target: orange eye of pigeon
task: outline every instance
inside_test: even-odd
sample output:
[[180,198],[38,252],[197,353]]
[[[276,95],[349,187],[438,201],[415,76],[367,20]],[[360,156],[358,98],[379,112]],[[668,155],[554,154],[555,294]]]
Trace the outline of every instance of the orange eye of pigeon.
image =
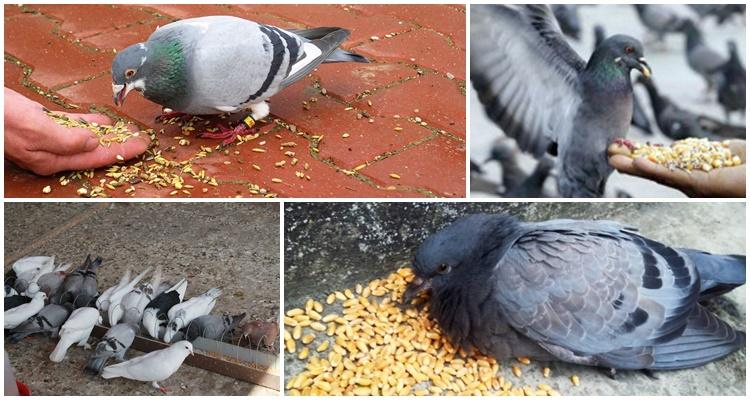
[[626,46],[624,50],[626,54],[630,54],[634,52],[634,48],[630,46]]
[[130,78],[134,76],[136,72],[136,70],[132,69],[127,69],[125,73],[126,78]]

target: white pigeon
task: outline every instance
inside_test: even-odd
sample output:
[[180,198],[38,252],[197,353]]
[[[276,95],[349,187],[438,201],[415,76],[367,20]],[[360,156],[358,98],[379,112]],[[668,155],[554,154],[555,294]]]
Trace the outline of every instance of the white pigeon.
[[52,361],[58,363],[63,360],[69,347],[75,343],[88,350],[92,347],[87,342],[95,324],[103,322],[98,309],[91,307],[84,307],[74,310],[68,319],[62,326],[59,332],[60,339],[55,348],[48,358]]
[[111,326],[117,323],[114,317],[118,316],[116,312],[121,316],[122,311],[120,305],[122,298],[128,293],[133,290],[143,277],[151,271],[151,266],[137,276],[126,285],[113,292],[109,300],[108,315],[108,321]]
[[54,265],[55,257],[43,256],[31,256],[29,257],[25,257],[18,260],[13,264],[12,268],[15,272],[17,277],[23,274],[36,271],[37,270],[48,264]]
[[170,343],[176,332],[189,324],[192,320],[201,316],[209,314],[215,305],[217,297],[223,292],[220,289],[212,288],[202,295],[190,299],[174,306],[167,313],[169,320],[164,336],[164,341]]
[[10,309],[4,312],[4,329],[11,329],[15,328],[38,313],[44,307],[47,296],[44,292],[37,292],[29,303],[26,303]]
[[107,311],[109,307],[109,300],[111,296],[114,292],[128,284],[130,281],[131,271],[132,270],[128,269],[117,284],[107,289],[97,298],[96,303],[97,308],[101,311]]
[[19,260],[14,263],[12,268],[16,273],[16,280],[15,289],[20,292],[26,292],[29,285],[43,273],[50,272],[54,267],[55,257],[39,256],[35,256],[31,257],[26,257]]
[[183,278],[173,286],[169,288],[149,302],[144,310],[142,317],[142,324],[151,337],[158,339],[161,337],[160,332],[161,327],[168,322],[168,318],[166,314],[173,306],[180,303],[184,298],[187,286],[187,279]]
[[152,281],[140,287],[132,290],[123,297],[120,303],[120,307],[116,308],[111,314],[112,318],[110,321],[111,326],[117,324],[125,314],[129,314],[129,316],[136,325],[140,324],[140,320],[143,312],[146,306],[153,298],[152,294],[159,288],[162,276],[162,270],[159,266],[152,277]]
[[167,391],[157,383],[168,378],[177,371],[182,364],[184,360],[189,354],[193,354],[193,347],[191,343],[187,341],[179,341],[167,348],[136,357],[124,362],[108,366],[103,369],[101,376],[105,379],[120,377],[135,380],[147,382],[151,382],[153,387],[165,392]]

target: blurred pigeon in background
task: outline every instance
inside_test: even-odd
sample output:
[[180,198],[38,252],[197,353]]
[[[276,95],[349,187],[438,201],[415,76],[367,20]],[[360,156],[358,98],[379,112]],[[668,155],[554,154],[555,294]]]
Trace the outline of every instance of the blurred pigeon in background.
[[703,37],[703,34],[698,27],[693,21],[687,20],[683,27],[686,38],[685,50],[688,64],[691,69],[698,74],[705,80],[707,87],[707,92],[711,92],[716,85],[718,77],[717,75],[722,67],[728,60],[718,52],[707,45]]
[[720,68],[718,79],[718,100],[724,109],[727,123],[730,123],[730,112],[740,111],[744,116],[746,105],[746,70],[739,57],[736,42],[732,40],[728,41],[729,60]]
[[566,35],[576,40],[580,40],[581,24],[578,9],[578,5],[572,4],[554,4],[551,5],[553,13],[559,25],[562,32]]

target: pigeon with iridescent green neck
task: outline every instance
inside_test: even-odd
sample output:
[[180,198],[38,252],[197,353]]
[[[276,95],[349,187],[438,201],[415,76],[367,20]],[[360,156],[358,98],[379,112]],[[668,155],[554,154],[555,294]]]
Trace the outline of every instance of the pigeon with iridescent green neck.
[[643,47],[639,41],[629,36],[617,35],[607,38],[593,53],[586,63],[564,39],[548,5],[477,5],[471,8],[471,81],[488,116],[510,137],[515,138],[521,149],[539,158],[547,152],[557,156],[558,188],[562,197],[602,197],[608,176],[612,171],[607,159],[607,146],[616,139],[626,137],[633,112],[633,91],[629,73],[634,69],[649,77],[651,72],[643,57]]
[[144,42],[132,45],[118,53],[112,64],[113,94],[115,104],[121,104],[132,89],[141,92],[147,99],[179,113],[204,115],[247,112],[246,122],[230,130],[221,125],[218,133],[203,133],[204,137],[221,138],[230,143],[237,135],[247,132],[259,120],[271,113],[267,99],[308,74],[321,63],[340,62],[368,62],[364,57],[337,48],[351,35],[347,29],[333,27],[298,30],[287,30],[231,16],[208,16],[177,21],[159,28]]

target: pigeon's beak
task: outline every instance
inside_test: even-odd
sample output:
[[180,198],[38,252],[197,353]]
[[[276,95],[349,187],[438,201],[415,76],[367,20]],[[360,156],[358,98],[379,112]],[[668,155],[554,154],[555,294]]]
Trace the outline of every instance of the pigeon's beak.
[[410,304],[413,299],[421,294],[430,290],[431,288],[431,279],[424,279],[419,277],[415,277],[412,281],[407,287],[402,297],[402,304],[406,305]]
[[639,70],[645,78],[650,79],[651,75],[651,70],[649,66],[643,57],[642,57],[638,59],[638,68]]
[[127,84],[120,85],[112,83],[113,96],[113,100],[116,106],[120,106],[124,104],[125,98],[129,92],[133,88]]

